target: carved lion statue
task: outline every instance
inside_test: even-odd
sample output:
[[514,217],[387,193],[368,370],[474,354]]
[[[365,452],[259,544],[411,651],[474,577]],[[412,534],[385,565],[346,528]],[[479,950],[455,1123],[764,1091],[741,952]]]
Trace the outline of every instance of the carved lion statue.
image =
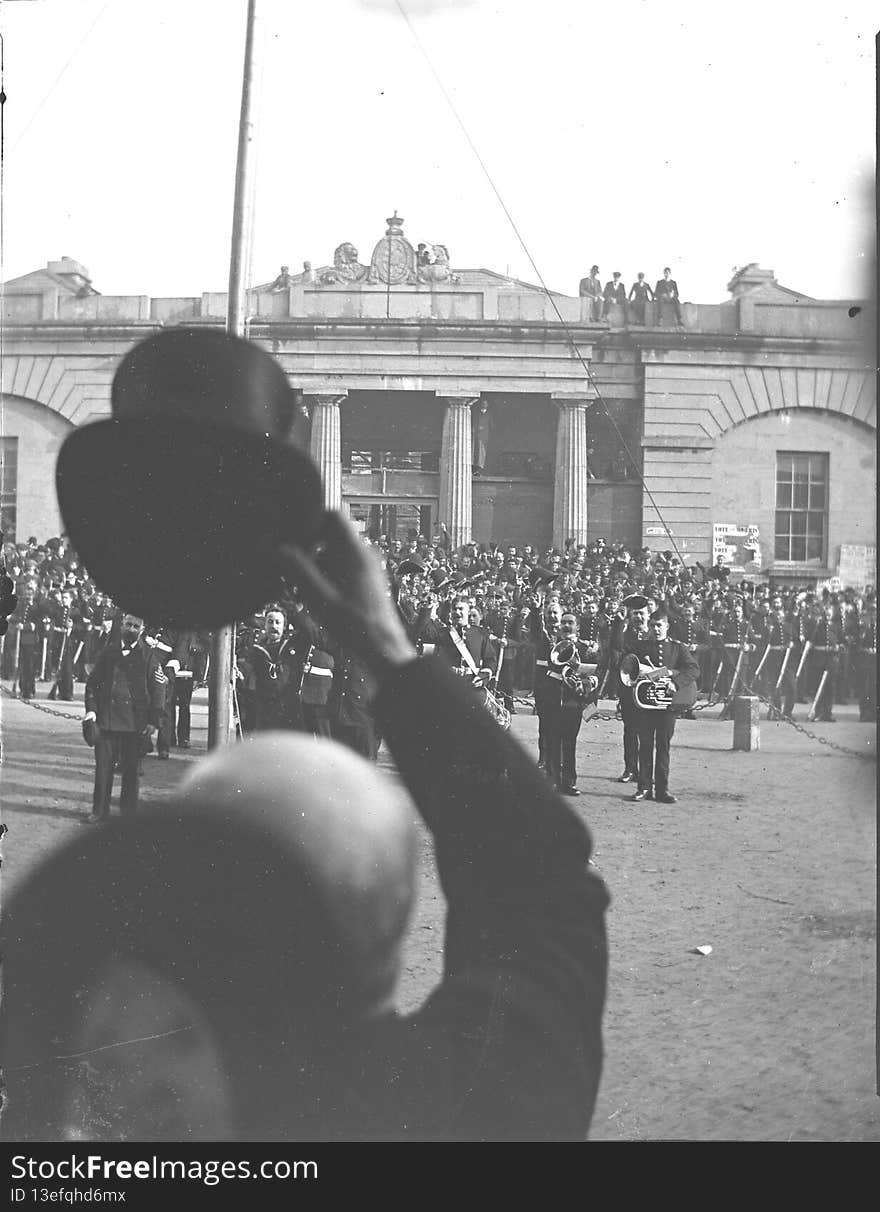
[[344,282],[354,282],[362,280],[368,272],[368,267],[359,263],[357,249],[351,242],[344,242],[337,247],[334,253],[334,267],[323,272],[320,280],[325,283]]
[[338,270],[346,267],[358,265],[358,251],[352,243],[344,242],[338,246],[334,253],[334,265]]
[[429,259],[428,264],[419,267],[418,276],[420,281],[437,283],[444,282],[455,284],[459,282],[459,276],[451,272],[449,262],[449,254],[445,245],[439,244],[430,245]]

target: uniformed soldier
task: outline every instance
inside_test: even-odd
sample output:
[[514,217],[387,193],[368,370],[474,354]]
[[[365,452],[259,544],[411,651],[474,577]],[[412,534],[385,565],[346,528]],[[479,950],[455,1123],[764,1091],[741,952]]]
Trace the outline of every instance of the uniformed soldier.
[[624,654],[637,651],[650,640],[648,622],[651,612],[648,599],[643,595],[630,595],[621,603],[626,612],[625,620],[618,619],[610,641],[618,684],[620,710],[623,723],[624,770],[618,781],[626,784],[639,778],[639,753],[640,749],[639,730],[640,714],[635,702],[632,688],[620,680],[619,672],[620,662]]
[[535,685],[535,647],[532,636],[531,621],[532,608],[525,601],[514,608],[510,624],[511,643],[514,654],[514,687],[524,694],[533,694]]
[[549,770],[548,751],[547,715],[552,697],[552,689],[548,684],[549,662],[550,652],[556,640],[563,613],[562,608],[558,601],[552,600],[544,605],[543,609],[534,610],[532,616],[532,640],[535,650],[534,709],[538,719],[538,765],[540,769]]
[[745,688],[750,685],[751,673],[751,665],[750,654],[755,651],[756,644],[745,615],[742,601],[736,601],[732,607],[721,637],[721,645],[724,660],[719,685],[719,694],[725,697],[724,707],[719,718],[723,720],[731,719],[733,714],[733,700],[737,693],[743,693]]
[[834,701],[837,667],[842,638],[834,607],[829,602],[810,634],[810,653],[808,659],[811,669],[811,684],[816,684],[816,692],[810,712],[818,722],[836,722],[832,713]]
[[102,594],[94,594],[91,618],[82,655],[82,671],[87,678],[95,664],[100,653],[107,642],[113,625],[114,609],[111,600]]
[[75,597],[71,591],[65,589],[61,596],[61,610],[57,622],[53,624],[53,634],[60,634],[60,642],[57,647],[55,660],[56,676],[48,697],[53,700],[72,701],[74,694],[74,655],[73,640],[76,618],[73,601]]
[[789,716],[793,713],[795,700],[795,666],[794,656],[796,645],[791,623],[781,605],[775,608],[761,638],[761,643],[768,649],[758,689],[771,704],[767,714],[768,719],[782,715]]
[[[516,714],[513,696],[516,655],[516,647],[511,635],[514,613],[513,606],[502,593],[493,598],[490,592],[491,607],[486,611],[485,621],[491,642],[496,646],[498,654],[493,672],[493,687],[511,714]],[[472,608],[469,613],[469,626],[480,626],[482,621],[478,609]]]
[[274,604],[265,611],[264,630],[258,642],[253,643],[250,654],[254,685],[254,729],[262,731],[276,729],[297,729],[302,727],[298,688],[301,669],[288,628],[286,611],[280,606]]
[[234,682],[235,692],[235,704],[238,721],[238,734],[243,737],[255,731],[256,723],[256,682],[252,654],[253,647],[263,635],[263,616],[254,616],[246,622],[236,627],[235,638]]
[[[464,677],[472,678],[476,684],[487,686],[493,677],[497,659],[497,650],[487,630],[480,625],[481,614],[467,597],[459,597],[453,604],[449,625],[438,640],[437,652],[444,657],[457,673]],[[476,614],[471,616],[475,608]]]
[[37,587],[33,581],[28,581],[19,595],[18,605],[10,620],[10,630],[15,636],[15,678],[21,698],[27,701],[35,696],[40,646],[43,632],[42,609],[37,596]]
[[169,679],[168,707],[170,731],[169,739],[171,746],[183,749],[191,748],[191,702],[194,688],[196,665],[199,649],[197,633],[190,629],[179,629],[170,632],[168,636],[172,649],[171,655],[165,663],[165,671]]
[[789,616],[794,644],[791,658],[795,668],[795,702],[805,701],[806,693],[805,687],[809,687],[809,670],[805,668],[807,664],[809,636],[816,622],[811,616],[805,597],[793,602]]
[[[632,799],[638,801],[646,799],[668,804],[676,803],[676,797],[669,792],[670,745],[679,709],[671,705],[663,709],[645,709],[635,706],[639,736],[639,760],[638,789]],[[652,614],[650,620],[650,634],[647,640],[640,638],[634,650],[637,656],[653,667],[652,677],[671,676],[677,693],[693,703],[696,696],[699,665],[685,645],[668,637],[668,616],[662,607]]]
[[72,656],[73,678],[75,682],[84,682],[87,676],[84,667],[84,656],[87,638],[91,627],[92,609],[90,602],[80,593],[77,597],[74,608],[74,623],[70,641]]
[[601,664],[607,657],[610,629],[608,621],[604,616],[600,614],[598,601],[591,599],[586,604],[585,609],[579,623],[579,637],[584,642],[588,656],[590,662]]
[[[173,716],[172,701],[174,689],[173,684],[173,676],[169,676],[165,667],[173,652],[173,636],[166,627],[148,625],[144,628],[143,641],[153,652],[160,666],[164,669],[166,677],[162,699],[159,710],[156,743],[157,756],[164,761],[170,758],[170,749],[173,743]],[[145,742],[144,753],[152,752],[152,741]]]
[[590,657],[587,643],[578,638],[578,619],[572,611],[563,612],[555,640],[570,643],[573,650],[569,674],[558,666],[550,666],[547,676],[546,731],[547,737],[547,768],[551,779],[559,790],[567,796],[577,796],[581,794],[577,787],[576,744],[583,717],[583,709],[591,695],[598,690],[598,679],[595,675],[596,662]]
[[[707,694],[711,688],[712,669],[710,640],[708,623],[697,617],[695,606],[690,602],[684,602],[675,621],[670,624],[670,638],[682,643],[696,660],[699,666],[698,689]],[[693,720],[695,716],[691,709],[682,713],[681,718]]]
[[842,641],[837,689],[837,701],[847,703],[852,696],[859,698],[859,662],[858,655],[862,623],[862,603],[847,599],[840,605],[841,619]]
[[378,744],[375,724],[371,709],[371,703],[376,691],[375,679],[364,662],[353,654],[337,647],[335,651],[335,665],[329,709],[332,737],[372,761],[377,760]]
[[302,668],[299,689],[299,695],[303,728],[315,736],[331,737],[330,704],[333,687],[335,661],[330,640],[323,629],[302,606],[298,605],[292,615],[292,621],[295,649]]
[[877,717],[876,685],[877,679],[877,620],[876,601],[869,601],[861,613],[861,622],[858,642],[854,654],[860,722],[875,722]]

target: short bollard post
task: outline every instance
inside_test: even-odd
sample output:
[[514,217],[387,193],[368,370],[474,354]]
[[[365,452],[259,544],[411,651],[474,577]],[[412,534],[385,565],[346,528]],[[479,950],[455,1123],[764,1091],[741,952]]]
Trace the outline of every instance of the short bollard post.
[[760,749],[759,713],[760,701],[756,696],[736,696],[734,700],[733,721],[733,750],[749,751]]

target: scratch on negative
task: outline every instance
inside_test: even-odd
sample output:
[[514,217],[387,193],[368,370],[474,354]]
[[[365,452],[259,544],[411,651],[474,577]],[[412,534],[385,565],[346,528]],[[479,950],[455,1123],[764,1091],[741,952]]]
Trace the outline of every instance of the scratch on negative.
[[21,1072],[59,1061],[71,1060],[93,1055],[109,1050],[141,1043],[162,1039],[193,1030],[192,1024],[165,1032],[108,1044],[96,1048],[74,1053],[55,1056],[39,1062],[22,1066],[7,1067],[6,1072]]
[[464,1093],[461,1101],[462,1105],[472,1092],[476,1078],[484,1068],[489,1048],[503,1037],[509,1002],[509,991],[512,981],[508,975],[499,975],[496,980],[485,1029],[482,1033],[483,1043],[468,1087]]

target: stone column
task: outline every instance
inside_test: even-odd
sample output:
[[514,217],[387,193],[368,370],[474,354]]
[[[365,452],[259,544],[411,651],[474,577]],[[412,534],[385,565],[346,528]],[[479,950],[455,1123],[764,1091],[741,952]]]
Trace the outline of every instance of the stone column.
[[553,546],[563,552],[565,540],[570,538],[577,544],[587,544],[587,413],[588,401],[584,399],[557,400],[559,406],[554,489]]
[[439,512],[438,521],[446,524],[453,548],[470,541],[472,524],[472,439],[471,406],[478,397],[437,397],[445,400],[446,406],[442,431],[439,473]]
[[307,398],[312,407],[309,453],[321,473],[323,488],[323,503],[326,509],[340,510],[342,504],[340,404],[346,397],[338,395],[311,395]]

